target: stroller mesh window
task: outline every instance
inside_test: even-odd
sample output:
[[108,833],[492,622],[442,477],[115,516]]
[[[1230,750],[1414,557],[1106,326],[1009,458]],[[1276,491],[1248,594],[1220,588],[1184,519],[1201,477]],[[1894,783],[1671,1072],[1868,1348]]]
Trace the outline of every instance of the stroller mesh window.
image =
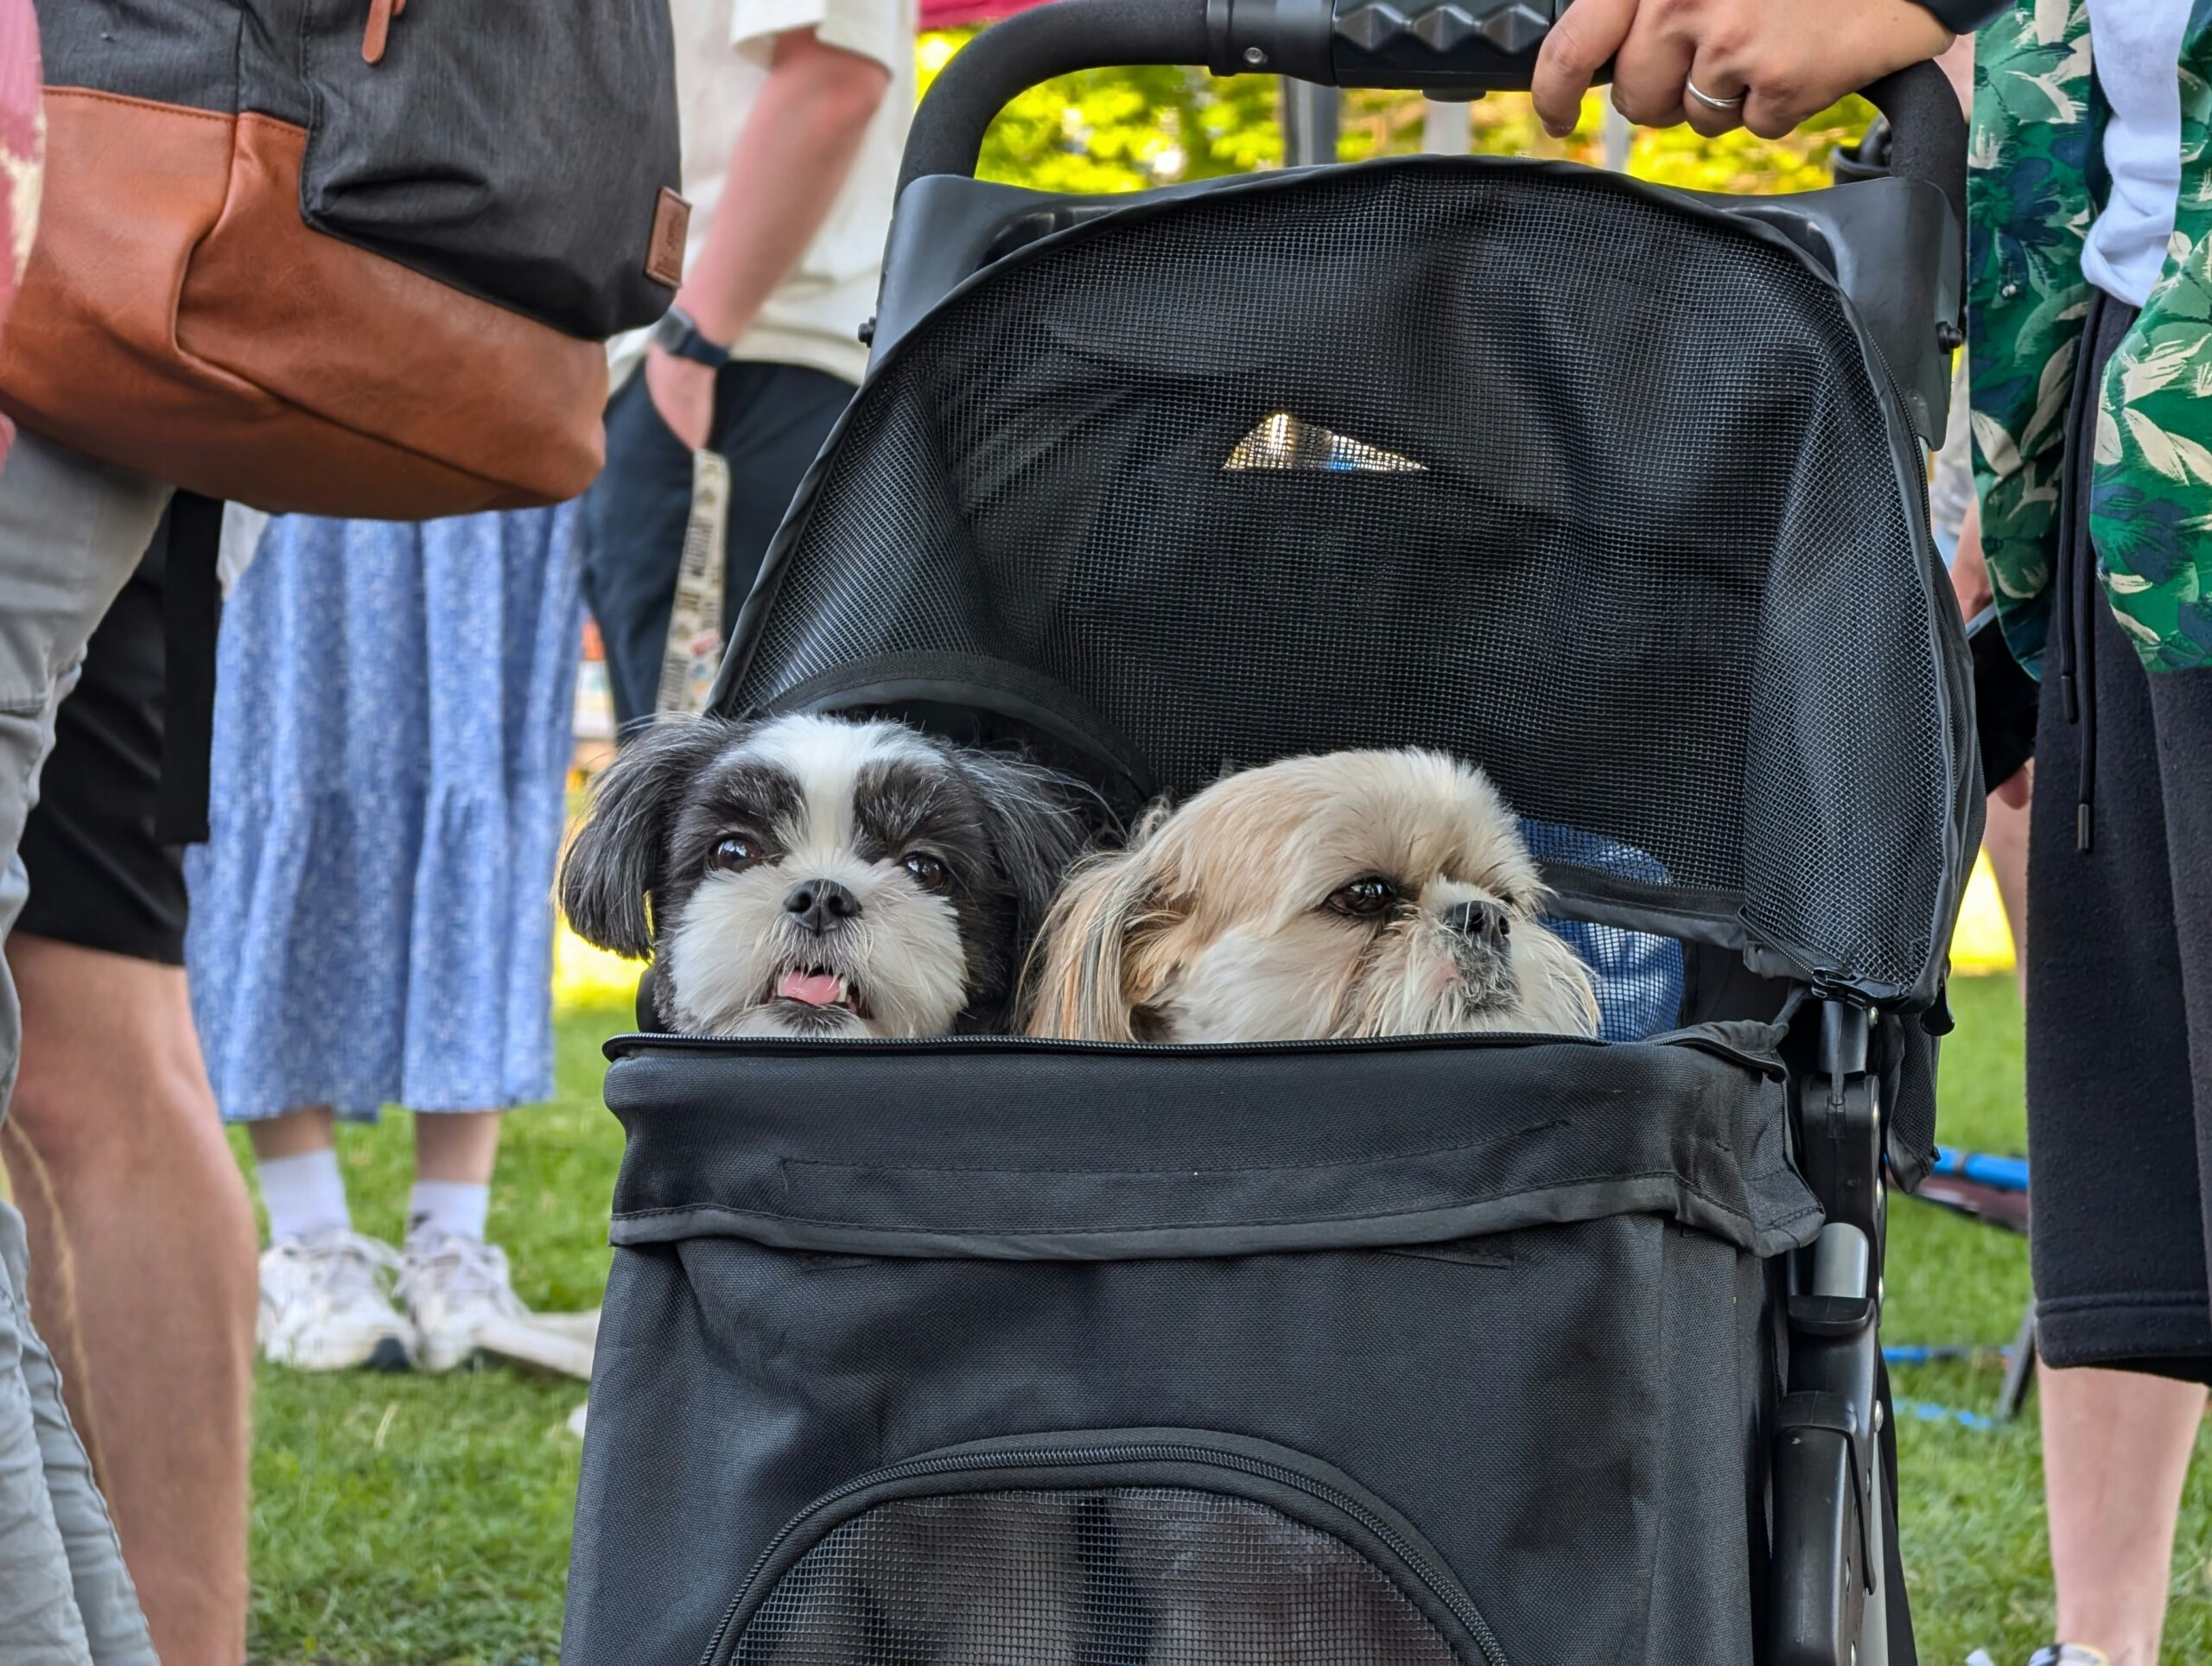
[[1262,1505],[1186,1488],[1131,1487],[1093,1491],[1010,1491],[918,1498],[880,1504],[831,1531],[784,1575],[743,1630],[733,1658],[744,1666],[1454,1666],[1453,1649],[1387,1575],[1338,1540]]
[[[1420,744],[1448,748],[1484,766],[1523,815],[1649,857],[1643,874],[1595,863],[1592,883],[1747,925],[1825,973],[1909,988],[1933,953],[1961,716],[1946,742],[1930,611],[1935,569],[1867,359],[1835,292],[1783,247],[1596,175],[1428,160],[1338,170],[1109,218],[1010,258],[915,328],[863,390],[813,499],[780,540],[731,703],[747,709],[920,684],[1014,717],[1040,705],[1166,792],[1193,791],[1229,766],[1338,747]],[[1580,863],[1572,847],[1552,852],[1568,889]]]

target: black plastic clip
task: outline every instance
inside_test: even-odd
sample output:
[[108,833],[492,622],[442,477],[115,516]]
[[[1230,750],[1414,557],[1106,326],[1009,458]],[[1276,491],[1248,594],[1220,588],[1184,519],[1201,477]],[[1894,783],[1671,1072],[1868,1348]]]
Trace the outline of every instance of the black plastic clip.
[[1787,1395],[1781,1404],[1775,1453],[1775,1495],[1788,1506],[1777,1510],[1772,1644],[1768,1656],[1773,1666],[1851,1666],[1872,1580],[1868,1519],[1870,1471],[1866,1461],[1872,1429],[1860,1425],[1850,1396],[1838,1392],[1807,1391]]
[[1875,1319],[1872,1297],[1796,1294],[1789,1298],[1788,1318],[1793,1333],[1821,1338],[1844,1338],[1855,1336]]
[[1880,1186],[1884,1132],[1878,1077],[1869,1068],[1871,1028],[1866,1013],[1830,1001],[1823,1004],[1821,1056],[1817,1067],[1802,1080],[1800,1108],[1801,1154],[1806,1179],[1824,1207],[1829,1224],[1850,1224],[1866,1234],[1878,1258],[1883,1210]]

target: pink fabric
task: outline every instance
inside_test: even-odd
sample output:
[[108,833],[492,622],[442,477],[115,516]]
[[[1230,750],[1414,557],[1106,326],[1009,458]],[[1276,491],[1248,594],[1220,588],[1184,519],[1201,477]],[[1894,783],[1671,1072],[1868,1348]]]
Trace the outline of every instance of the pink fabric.
[[951,29],[987,22],[1026,9],[1039,0],[922,0],[920,10],[920,26],[924,30]]
[[[44,161],[44,131],[41,100],[41,67],[32,0],[0,0],[0,326],[3,321],[22,275],[36,223]],[[4,416],[0,416],[0,461],[3,461],[14,429]]]

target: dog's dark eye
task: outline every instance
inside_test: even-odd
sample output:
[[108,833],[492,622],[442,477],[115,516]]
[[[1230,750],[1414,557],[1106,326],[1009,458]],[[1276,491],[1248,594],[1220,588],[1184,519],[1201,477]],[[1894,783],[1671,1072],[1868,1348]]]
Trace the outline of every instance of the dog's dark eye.
[[941,893],[950,884],[950,870],[943,860],[926,852],[916,851],[904,857],[904,866],[925,892]]
[[1369,875],[1355,881],[1336,891],[1328,900],[1330,907],[1338,912],[1359,918],[1372,918],[1388,911],[1400,900],[1400,893],[1391,882],[1378,876]]
[[753,842],[746,836],[730,836],[719,840],[710,852],[707,866],[713,870],[736,872],[749,868],[758,860],[758,852]]

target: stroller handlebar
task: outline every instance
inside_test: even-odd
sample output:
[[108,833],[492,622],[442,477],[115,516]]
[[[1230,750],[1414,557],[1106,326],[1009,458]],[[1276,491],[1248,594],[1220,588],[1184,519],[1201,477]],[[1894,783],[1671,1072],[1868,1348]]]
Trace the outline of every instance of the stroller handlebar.
[[[1323,86],[1400,87],[1445,98],[1471,98],[1492,90],[1525,89],[1541,44],[1568,0],[1054,0],[993,24],[958,54],[935,81],[918,111],[902,163],[899,188],[930,175],[972,175],[989,123],[1014,97],[1044,80],[1084,69],[1141,65],[1196,65],[1218,74],[1273,73]],[[1892,126],[1891,175],[1922,180],[1942,190],[1963,226],[1967,127],[1948,81],[1933,63],[1922,63],[1883,79],[1864,91]]]
[[1930,60],[1892,73],[1864,88],[1863,94],[1888,120],[1891,130],[1889,169],[1891,176],[1921,180],[1943,191],[1962,235],[1967,224],[1966,180],[1968,127],[1954,87],[1946,74]]
[[897,188],[901,194],[915,179],[938,175],[972,176],[988,127],[1007,104],[1030,87],[1060,75],[1097,67],[1209,64],[1208,0],[1052,0],[1003,19],[982,31],[945,66],[920,102],[906,146]]

